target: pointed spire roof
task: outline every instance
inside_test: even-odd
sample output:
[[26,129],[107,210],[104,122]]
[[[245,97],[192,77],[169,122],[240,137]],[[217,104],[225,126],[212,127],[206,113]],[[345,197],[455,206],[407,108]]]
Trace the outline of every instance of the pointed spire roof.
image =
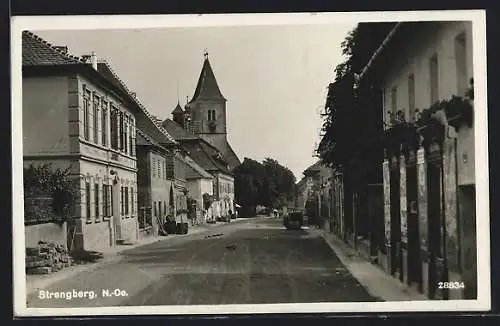
[[181,113],[183,113],[184,112],[181,106],[180,107],[180,103],[178,101],[177,105],[172,112],[172,114]]
[[193,97],[190,102],[190,103],[195,101],[199,99],[210,99],[221,100],[226,101],[220,90],[216,79],[210,64],[207,53],[205,53],[205,57],[203,65],[196,88]]

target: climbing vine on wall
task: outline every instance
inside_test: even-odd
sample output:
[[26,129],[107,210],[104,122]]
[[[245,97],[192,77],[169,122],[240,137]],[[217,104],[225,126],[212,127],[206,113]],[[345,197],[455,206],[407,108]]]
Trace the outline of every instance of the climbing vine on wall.
[[62,222],[71,217],[76,196],[76,189],[74,181],[71,177],[69,168],[67,169],[53,168],[51,164],[36,165],[31,165],[24,169],[23,178],[24,176],[24,197],[25,223],[30,224],[53,222]]

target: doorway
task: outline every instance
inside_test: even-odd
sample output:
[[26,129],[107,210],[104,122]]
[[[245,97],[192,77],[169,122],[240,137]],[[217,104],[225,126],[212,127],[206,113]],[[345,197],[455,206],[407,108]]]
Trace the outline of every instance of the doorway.
[[464,290],[464,299],[477,299],[477,259],[476,254],[477,250],[476,229],[476,217],[475,184],[471,185],[462,185],[458,187],[459,204],[460,232],[461,256],[462,274],[462,278],[466,286]]
[[429,296],[434,299],[438,294],[438,282],[442,281],[444,275],[441,275],[444,268],[444,263],[442,245],[443,245],[442,224],[442,174],[440,160],[436,159],[429,162],[427,170],[428,172],[428,178],[427,182],[428,186],[428,219],[429,251]]
[[407,191],[408,205],[407,209],[408,215],[408,225],[407,223],[408,231],[408,260],[407,264],[408,268],[408,281],[409,285],[416,284],[419,291],[423,292],[422,279],[422,271],[420,249],[420,238],[418,214],[418,198],[417,200],[418,188],[417,171],[415,161],[415,154],[414,152],[410,154],[407,166],[406,175],[407,173],[407,185],[406,183]]
[[401,230],[400,207],[400,175],[398,157],[393,155],[391,162],[390,171],[390,199],[391,227],[390,225],[391,233],[390,239],[391,247],[391,275],[397,275],[401,281],[403,280],[401,252],[400,244],[401,242]]

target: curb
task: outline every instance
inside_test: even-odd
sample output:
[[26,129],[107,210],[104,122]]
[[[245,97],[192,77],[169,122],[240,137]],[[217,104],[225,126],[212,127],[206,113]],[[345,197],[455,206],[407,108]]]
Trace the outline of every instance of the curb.
[[[355,260],[349,257],[340,246],[343,244],[335,244],[335,239],[329,239],[326,232],[322,231],[321,236],[325,242],[337,256],[341,262],[347,269],[357,280],[361,285],[373,298],[385,301],[426,301],[430,300],[424,295],[419,293],[413,293],[412,289],[389,276],[378,267],[361,257],[358,252],[351,248],[347,248],[347,251],[351,251]],[[354,264],[363,264],[363,267],[367,267],[366,269],[374,271],[370,274],[377,278],[376,274],[379,274],[380,278],[377,283],[379,287],[383,283],[392,290],[388,291],[382,291],[371,284],[361,276],[359,271],[354,268]],[[397,293],[395,295],[387,294],[387,292]],[[369,272],[365,270],[362,272],[366,273]]]

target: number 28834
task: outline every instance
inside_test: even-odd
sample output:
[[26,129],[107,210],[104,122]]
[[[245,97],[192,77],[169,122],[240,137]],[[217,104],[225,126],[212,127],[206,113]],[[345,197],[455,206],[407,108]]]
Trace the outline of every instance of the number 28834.
[[441,289],[461,289],[465,288],[465,286],[464,282],[438,282],[438,288]]

